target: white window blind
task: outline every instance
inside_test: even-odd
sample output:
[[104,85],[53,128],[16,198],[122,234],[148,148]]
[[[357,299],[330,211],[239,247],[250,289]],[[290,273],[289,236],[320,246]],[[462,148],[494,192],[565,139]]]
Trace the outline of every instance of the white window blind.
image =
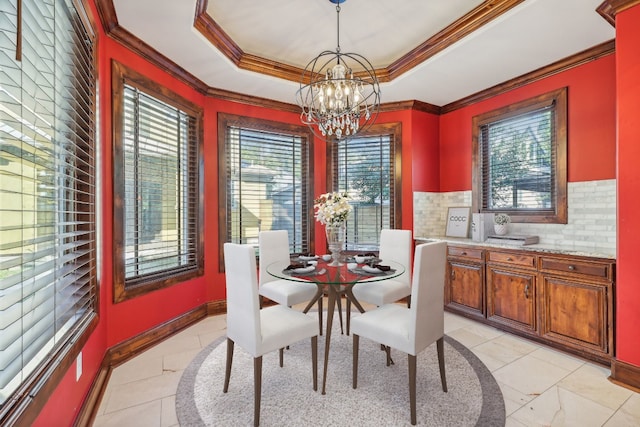
[[124,188],[125,278],[127,287],[150,279],[193,269],[198,266],[198,218],[199,200],[197,118],[134,87],[125,84],[124,91],[123,147],[124,159]]
[[346,191],[352,199],[351,203],[354,208],[347,222],[346,250],[377,250],[379,246],[379,238],[380,230],[384,228],[395,228],[395,203],[396,191],[394,181],[395,173],[395,134],[381,134],[383,135],[359,136],[334,142],[332,146],[333,150],[333,186],[338,191]]
[[290,252],[295,253],[305,253],[309,251],[309,211],[309,186],[311,177],[309,167],[309,149],[307,137],[295,133],[261,130],[263,129],[228,125],[226,129],[225,153],[226,163],[224,170],[226,185],[226,198],[227,212],[225,241],[239,243],[257,244],[259,230],[287,230],[290,242]]
[[[15,61],[17,26],[16,2],[3,2],[0,10],[0,407],[20,387],[28,387],[29,375],[52,358],[69,340],[70,330],[95,313],[96,289],[95,198],[95,79],[93,41],[71,0],[26,1],[22,6],[22,61]],[[15,401],[27,396],[29,392],[22,391]]]

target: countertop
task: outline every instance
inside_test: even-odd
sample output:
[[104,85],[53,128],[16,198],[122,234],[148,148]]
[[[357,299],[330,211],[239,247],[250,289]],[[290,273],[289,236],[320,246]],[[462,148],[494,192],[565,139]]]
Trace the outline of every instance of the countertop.
[[459,238],[438,236],[436,237],[415,237],[415,241],[421,241],[425,242],[432,241],[442,241],[453,244],[460,245],[481,246],[491,248],[514,249],[547,253],[608,259],[615,261],[616,257],[615,251],[607,248],[598,249],[600,248],[579,247],[569,248],[546,244],[533,244],[527,245],[505,244],[482,242],[478,242],[468,238]]

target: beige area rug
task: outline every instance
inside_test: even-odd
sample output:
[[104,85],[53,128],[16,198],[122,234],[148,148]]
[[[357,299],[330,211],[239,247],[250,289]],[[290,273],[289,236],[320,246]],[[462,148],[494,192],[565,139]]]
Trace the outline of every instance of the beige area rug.
[[[410,426],[407,359],[406,354],[391,350],[395,365],[387,367],[384,353],[376,343],[360,338],[358,389],[352,389],[352,337],[340,334],[339,326],[336,318],[332,335],[327,376],[326,395],[321,395],[324,346],[324,336],[319,337],[318,364],[318,392],[313,391],[312,384],[310,339],[294,344],[285,352],[283,369],[279,367],[277,351],[263,356],[263,383],[260,426]],[[418,355],[417,380],[417,424],[424,426],[505,426],[505,407],[500,388],[486,366],[468,349],[450,337],[445,336],[445,361],[448,390],[445,394],[441,386],[435,344]],[[184,427],[209,426],[253,426],[253,358],[236,345],[228,394],[222,393],[224,377],[226,352],[226,338],[220,338],[201,351],[185,370],[179,384],[176,399],[176,410],[180,425]]]

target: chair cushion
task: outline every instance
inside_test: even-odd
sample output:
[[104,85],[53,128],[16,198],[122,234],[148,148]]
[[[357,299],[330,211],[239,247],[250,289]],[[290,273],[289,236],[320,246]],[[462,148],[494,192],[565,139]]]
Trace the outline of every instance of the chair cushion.
[[410,309],[397,304],[388,304],[356,316],[353,316],[350,327],[351,333],[371,340],[409,354],[416,355],[415,349],[409,336],[409,331],[411,320]]
[[260,317],[262,341],[258,346],[255,356],[267,353],[287,346],[303,339],[312,337],[318,335],[318,326],[317,319],[314,317],[281,305],[276,305],[260,310]]
[[279,279],[261,284],[258,291],[260,295],[285,306],[292,306],[301,303],[310,301],[316,293],[318,288],[313,282],[306,283],[290,281],[282,279]]
[[373,304],[380,306],[394,302],[411,295],[411,288],[408,284],[393,280],[383,280],[385,281],[373,282],[360,282],[353,287],[352,292],[358,301]]

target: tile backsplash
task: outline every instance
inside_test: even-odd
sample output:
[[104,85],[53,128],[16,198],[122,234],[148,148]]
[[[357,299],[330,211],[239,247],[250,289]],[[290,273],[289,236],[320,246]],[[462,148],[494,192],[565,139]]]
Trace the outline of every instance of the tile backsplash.
[[[510,232],[514,234],[535,235],[539,236],[539,244],[550,245],[564,249],[576,249],[580,248],[603,249],[615,253],[616,243],[616,179],[568,183],[568,224],[512,223]],[[447,207],[472,206],[472,191],[456,192],[438,193],[414,192],[414,237],[443,237],[446,225]]]

